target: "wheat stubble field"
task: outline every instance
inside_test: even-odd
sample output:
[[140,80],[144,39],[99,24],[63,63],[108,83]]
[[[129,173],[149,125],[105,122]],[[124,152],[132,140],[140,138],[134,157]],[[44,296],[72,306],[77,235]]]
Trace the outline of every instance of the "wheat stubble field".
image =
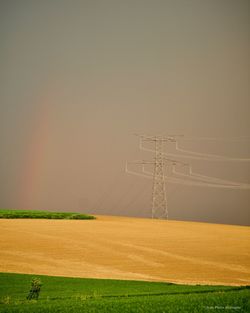
[[250,285],[250,232],[249,227],[191,222],[155,220],[148,219],[105,216],[97,216],[97,220],[60,220],[4,219],[0,220],[0,229],[1,233],[0,242],[0,272],[25,273],[75,277],[157,281],[192,284]]

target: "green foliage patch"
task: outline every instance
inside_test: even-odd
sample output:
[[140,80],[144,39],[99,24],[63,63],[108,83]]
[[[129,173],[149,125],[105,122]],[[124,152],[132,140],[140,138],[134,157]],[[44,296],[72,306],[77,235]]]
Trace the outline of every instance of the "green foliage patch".
[[94,312],[111,313],[170,313],[223,312],[250,312],[250,307],[249,303],[250,295],[249,287],[213,286],[200,286],[180,285],[165,283],[134,281],[128,281],[97,279],[67,278],[63,277],[55,277],[36,275],[35,278],[42,280],[42,289],[38,300],[25,300],[30,287],[30,282],[34,275],[0,273],[0,312],[12,313],[14,312],[23,313],[34,312],[45,313],[60,312],[64,313],[71,312],[83,312],[90,313]]
[[4,209],[0,210],[0,218],[11,219],[18,219],[16,218],[25,219],[25,218],[32,219],[75,219],[79,220],[90,219],[95,219],[95,217],[90,215],[68,212],[55,212],[45,211],[25,210],[2,210]]

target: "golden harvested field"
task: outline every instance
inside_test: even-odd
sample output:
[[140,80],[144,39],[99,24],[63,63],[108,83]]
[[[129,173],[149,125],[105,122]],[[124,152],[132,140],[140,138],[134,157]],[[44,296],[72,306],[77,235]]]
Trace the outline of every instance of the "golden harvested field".
[[8,272],[42,274],[60,276],[123,279],[158,281],[193,284],[250,285],[250,227],[191,222],[171,221],[105,216],[98,216],[97,220],[57,220],[5,219],[0,220],[0,272]]

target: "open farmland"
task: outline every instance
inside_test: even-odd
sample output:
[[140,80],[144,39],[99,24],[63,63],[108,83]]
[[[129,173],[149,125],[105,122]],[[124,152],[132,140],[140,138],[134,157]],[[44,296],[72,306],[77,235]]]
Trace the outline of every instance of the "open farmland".
[[248,227],[189,222],[157,220],[119,217],[98,216],[96,220],[62,220],[0,219],[0,226],[1,233],[0,242],[0,272],[8,272],[91,278],[103,278],[157,281],[191,284],[250,285],[250,259],[249,254],[250,232]]
[[166,283],[134,281],[75,278],[40,276],[42,283],[41,293],[38,301],[34,300],[31,301],[25,300],[30,286],[32,275],[0,273],[0,312],[7,313],[28,313],[32,312],[41,313],[53,313],[58,312],[62,313],[77,312],[94,313],[98,312],[103,313],[183,313],[206,312],[213,310],[219,310],[223,312],[231,310],[238,312],[249,312],[249,289],[245,287],[221,286],[204,286],[178,285]]

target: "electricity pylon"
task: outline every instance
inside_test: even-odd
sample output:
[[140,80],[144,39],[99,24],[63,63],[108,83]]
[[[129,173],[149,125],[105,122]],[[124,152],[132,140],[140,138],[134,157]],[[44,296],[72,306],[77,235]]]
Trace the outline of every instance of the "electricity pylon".
[[163,155],[163,149],[164,139],[155,137],[156,138],[144,139],[147,141],[154,141],[155,147],[154,169],[153,176],[152,200],[152,210],[151,214],[152,218],[168,218],[168,209],[166,193],[165,176],[165,167]]
[[142,141],[154,143],[154,150],[155,156],[153,161],[142,161],[132,162],[135,164],[141,164],[143,167],[143,172],[145,164],[150,164],[153,168],[153,174],[152,172],[153,178],[152,195],[151,218],[168,219],[168,208],[166,190],[166,182],[165,182],[167,162],[171,162],[173,164],[178,161],[166,159],[164,155],[164,146],[166,142],[176,142],[175,136],[152,136],[140,135],[140,144]]
[[164,141],[155,139],[155,157],[153,182],[152,199],[152,218],[156,217],[161,218],[168,218],[167,200],[166,195],[165,174],[165,166],[163,157],[162,152],[162,148],[163,142]]
[[153,177],[152,200],[152,209],[151,214],[152,218],[157,218],[168,219],[168,206],[166,192],[166,184],[165,180],[166,172],[166,159],[163,154],[164,152],[164,144],[167,142],[176,142],[174,136],[169,136],[165,137],[161,136],[141,136],[141,140],[145,142],[154,142],[154,149],[155,155],[153,165],[154,166],[153,173]]
[[[188,163],[171,158],[174,157],[200,160],[219,161],[228,161],[249,162],[250,158],[235,158],[194,152],[194,151],[181,149],[178,145],[179,140],[185,140],[182,135],[155,136],[139,135],[140,141],[140,150],[152,152],[155,154],[153,161],[142,161],[144,160],[129,162],[126,163],[126,172],[132,174],[151,179],[153,178],[151,217],[156,218],[168,219],[168,209],[166,191],[166,180],[170,183],[175,183],[190,186],[208,187],[228,189],[250,189],[250,184],[237,182],[199,174],[194,172],[191,165]],[[175,143],[176,150],[181,152],[181,154],[167,153],[163,150],[167,142]],[[136,164],[142,166],[142,171],[139,172],[128,169],[128,164]],[[189,173],[185,174],[179,170],[176,170],[176,166],[183,167],[183,166],[188,167]],[[143,147],[143,142],[149,142],[154,143],[154,149],[151,149]],[[153,171],[145,171],[145,166],[153,166]],[[168,165],[171,174],[168,176],[167,169]]]

